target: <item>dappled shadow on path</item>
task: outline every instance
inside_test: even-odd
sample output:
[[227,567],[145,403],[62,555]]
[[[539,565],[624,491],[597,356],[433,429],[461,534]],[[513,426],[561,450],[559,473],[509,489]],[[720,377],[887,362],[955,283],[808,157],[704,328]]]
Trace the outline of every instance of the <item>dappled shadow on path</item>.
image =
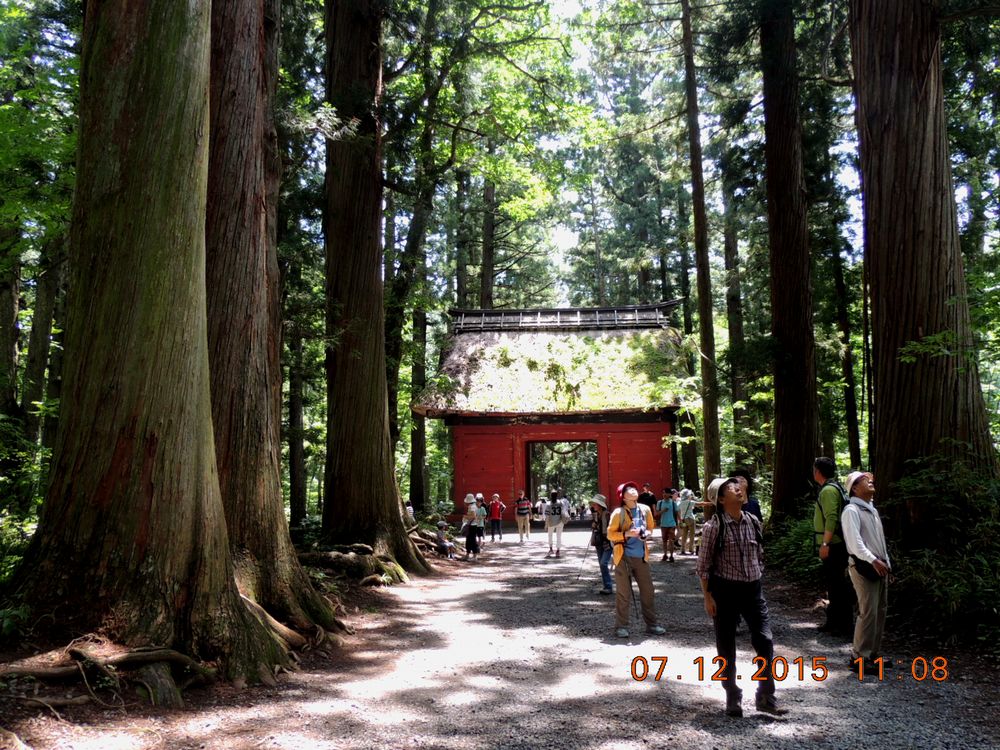
[[[546,542],[488,544],[479,563],[444,563],[441,568],[452,573],[424,578],[386,593],[381,604],[355,617],[357,632],[332,662],[309,659],[305,670],[288,676],[281,686],[228,694],[218,690],[204,706],[147,719],[148,731],[121,748],[390,748],[411,747],[460,749],[562,748],[731,747],[903,747],[900,736],[858,717],[892,714],[904,720],[956,685],[923,685],[908,681],[859,684],[847,671],[848,646],[818,638],[808,614],[772,605],[776,652],[792,663],[796,656],[805,656],[807,671],[801,681],[795,673],[778,686],[778,697],[791,713],[777,718],[754,712],[750,643],[745,631],[739,635],[739,667],[745,692],[743,720],[723,716],[723,691],[711,679],[714,640],[690,557],[653,565],[658,615],[668,634],[648,637],[633,613],[631,639],[613,638],[613,597],[598,596],[599,577],[593,551],[584,548],[589,533],[567,532],[562,559],[545,559]],[[110,715],[99,731],[75,726],[62,747],[117,747],[97,742],[136,724]],[[831,675],[822,683],[808,675],[812,658],[826,656]],[[925,734],[926,746],[947,746],[955,726]],[[988,744],[970,725],[962,729],[967,746]],[[649,666],[644,681],[632,679],[633,664]],[[697,659],[704,659],[704,674],[698,675]]]

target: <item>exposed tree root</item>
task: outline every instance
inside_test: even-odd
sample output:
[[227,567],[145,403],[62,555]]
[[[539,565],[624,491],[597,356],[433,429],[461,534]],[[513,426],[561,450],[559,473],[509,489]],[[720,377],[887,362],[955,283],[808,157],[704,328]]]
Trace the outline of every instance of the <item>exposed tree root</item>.
[[30,746],[25,743],[14,733],[0,727],[0,746],[6,750],[31,750]]
[[[355,581],[360,581],[362,585],[388,585],[392,583],[407,582],[408,576],[401,566],[390,555],[360,554],[353,552],[343,552],[333,550],[325,552],[300,552],[299,559],[302,564],[325,569],[340,573]],[[364,545],[351,545],[356,548]]]
[[245,596],[241,595],[241,598],[248,607],[286,646],[286,648],[300,650],[308,644],[308,640],[297,632],[287,627],[275,619],[269,614],[257,603]]

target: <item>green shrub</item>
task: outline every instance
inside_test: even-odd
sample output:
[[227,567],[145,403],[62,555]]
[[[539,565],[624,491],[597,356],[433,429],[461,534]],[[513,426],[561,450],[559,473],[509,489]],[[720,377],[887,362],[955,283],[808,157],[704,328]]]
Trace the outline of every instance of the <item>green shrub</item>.
[[795,581],[805,584],[822,585],[822,569],[814,544],[812,515],[811,510],[808,517],[801,518],[770,529],[764,543],[767,568],[780,570],[782,574]]
[[1000,655],[1000,514],[997,503],[1000,498],[1000,481],[950,457],[940,457],[923,463],[920,470],[911,472],[897,487],[901,501],[929,503],[926,510],[934,519],[935,539],[924,548],[905,550],[890,549],[896,583],[890,590],[890,615],[915,632],[931,635],[940,643],[965,642]]

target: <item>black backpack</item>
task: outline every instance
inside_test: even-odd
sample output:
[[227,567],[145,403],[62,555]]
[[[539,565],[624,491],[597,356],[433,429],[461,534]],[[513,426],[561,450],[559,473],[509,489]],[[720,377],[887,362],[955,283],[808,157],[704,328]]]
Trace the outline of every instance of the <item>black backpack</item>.
[[[716,537],[714,555],[720,554],[723,548],[727,525],[717,511],[715,518],[719,527],[719,531]],[[761,527],[755,516],[745,511],[741,511],[741,518],[749,518],[754,530],[756,540],[758,545],[762,545],[762,532]]]

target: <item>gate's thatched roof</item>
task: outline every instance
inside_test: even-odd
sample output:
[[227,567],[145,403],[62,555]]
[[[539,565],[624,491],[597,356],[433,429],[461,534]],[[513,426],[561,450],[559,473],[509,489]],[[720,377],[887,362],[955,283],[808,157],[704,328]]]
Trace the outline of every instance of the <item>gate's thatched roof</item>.
[[411,408],[424,416],[476,415],[569,414],[652,410],[675,405],[666,383],[672,375],[680,378],[683,365],[678,332],[666,326],[665,310],[676,303],[665,303],[653,306],[572,310],[452,311],[455,327],[443,352],[440,370]]

